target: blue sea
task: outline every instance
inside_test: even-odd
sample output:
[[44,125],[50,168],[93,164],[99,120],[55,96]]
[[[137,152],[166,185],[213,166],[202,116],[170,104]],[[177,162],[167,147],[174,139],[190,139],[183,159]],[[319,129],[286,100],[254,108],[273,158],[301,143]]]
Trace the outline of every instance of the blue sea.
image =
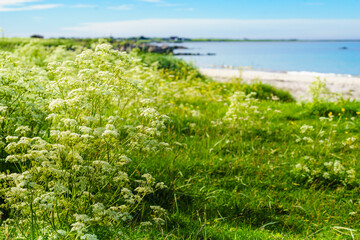
[[[231,66],[232,67],[247,67],[258,70],[275,71],[299,71],[356,75],[360,75],[360,41],[339,41],[335,42],[323,41],[314,41],[302,42],[297,41],[293,42],[193,42],[177,43],[175,44],[189,48],[187,49],[177,49],[174,53],[200,53],[200,56],[176,56],[190,62],[199,67],[207,67],[214,68]],[[212,53],[216,55],[206,55]]]

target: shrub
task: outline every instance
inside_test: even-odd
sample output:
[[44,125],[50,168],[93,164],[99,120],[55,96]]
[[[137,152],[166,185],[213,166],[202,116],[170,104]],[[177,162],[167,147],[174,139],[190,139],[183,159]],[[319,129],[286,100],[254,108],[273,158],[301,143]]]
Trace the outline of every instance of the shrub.
[[284,90],[278,89],[270,85],[259,82],[260,83],[248,84],[242,84],[239,89],[245,92],[245,94],[249,94],[252,92],[257,93],[253,95],[253,96],[258,99],[265,100],[279,100],[283,102],[295,102],[294,98],[289,92]]
[[[144,158],[150,153],[159,151],[167,147],[167,143],[158,141],[169,117],[160,114],[152,104],[153,100],[144,96],[139,90],[145,82],[158,74],[153,68],[148,68],[128,54],[112,50],[110,45],[104,44],[97,46],[95,50],[86,50],[71,60],[50,63],[47,68],[43,67],[48,59],[57,59],[57,56],[48,57],[46,49],[32,43],[17,50],[13,53],[0,52],[1,81],[0,120],[0,146],[2,155],[13,168],[8,168],[0,175],[1,197],[5,201],[2,207],[10,217],[3,222],[0,232],[7,228],[11,233],[10,238],[30,237],[31,239],[56,237],[90,239],[96,239],[96,233],[106,227],[106,236],[121,236],[119,229],[123,226],[144,208],[143,197],[167,186],[162,183],[157,183],[149,173],[136,177],[132,174],[135,169],[131,162],[137,162],[142,160],[127,157],[134,151],[141,152]],[[152,207],[162,214],[152,214],[157,221],[162,221],[163,211],[160,207]],[[61,56],[64,50],[52,52]]]

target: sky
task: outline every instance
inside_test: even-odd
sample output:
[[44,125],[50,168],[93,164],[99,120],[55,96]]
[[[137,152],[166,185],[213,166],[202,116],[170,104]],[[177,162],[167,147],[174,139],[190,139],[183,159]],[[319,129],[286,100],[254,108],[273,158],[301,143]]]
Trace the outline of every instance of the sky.
[[34,34],[40,34],[47,38],[54,37],[135,37],[139,36],[154,37],[164,37],[175,36],[192,38],[277,39],[360,39],[360,0],[117,0],[113,1],[77,0],[67,1],[51,0],[0,0],[0,27],[6,37],[28,37]]

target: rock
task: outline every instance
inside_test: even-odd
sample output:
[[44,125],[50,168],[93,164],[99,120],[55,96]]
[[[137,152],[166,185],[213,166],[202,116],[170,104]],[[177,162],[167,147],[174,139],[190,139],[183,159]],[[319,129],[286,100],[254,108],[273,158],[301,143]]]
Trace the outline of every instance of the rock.
[[118,50],[123,51],[129,52],[133,49],[134,49],[138,48],[140,51],[145,52],[157,53],[166,54],[172,54],[175,48],[176,49],[186,49],[185,47],[181,46],[171,46],[165,45],[165,44],[160,46],[151,44],[144,43],[138,44],[134,42],[135,43],[126,43],[122,45],[118,45]]
[[30,38],[36,38],[43,39],[44,37],[44,36],[36,34],[32,35],[31,34]]

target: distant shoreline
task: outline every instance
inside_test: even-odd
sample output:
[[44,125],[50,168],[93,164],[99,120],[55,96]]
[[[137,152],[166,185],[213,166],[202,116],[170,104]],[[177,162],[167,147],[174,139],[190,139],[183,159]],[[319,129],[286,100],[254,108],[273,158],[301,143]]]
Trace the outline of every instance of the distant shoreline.
[[354,99],[360,99],[360,76],[345,75],[339,74],[333,74],[310,72],[297,72],[293,71],[283,72],[270,72],[266,71],[244,70],[242,71],[231,69],[198,68],[201,73],[212,78],[217,81],[224,82],[230,81],[235,78],[241,78],[244,82],[248,83],[260,81],[263,83],[269,84],[281,89],[287,90],[298,100],[309,100],[311,96],[308,91],[310,84],[318,78],[325,80],[329,91],[333,93],[341,94],[345,97],[348,97]]
[[[341,39],[329,40],[325,39],[311,40],[291,39],[190,39],[192,40],[187,40],[181,41],[184,42],[360,42],[360,39],[346,40]],[[177,43],[181,43],[182,42],[177,42]]]
[[[155,37],[129,37],[125,38],[119,37],[97,37],[93,38],[89,37],[46,37],[39,35],[38,38],[43,39],[57,39],[64,40],[69,39],[78,40],[103,39],[125,41],[132,41],[144,43],[174,43],[197,42],[360,42],[360,39],[249,39],[245,38],[239,39],[233,39],[211,38],[176,38],[178,39]],[[0,41],[4,40],[13,39],[19,39],[17,40],[25,39],[29,39],[32,37],[4,37],[0,39]]]

